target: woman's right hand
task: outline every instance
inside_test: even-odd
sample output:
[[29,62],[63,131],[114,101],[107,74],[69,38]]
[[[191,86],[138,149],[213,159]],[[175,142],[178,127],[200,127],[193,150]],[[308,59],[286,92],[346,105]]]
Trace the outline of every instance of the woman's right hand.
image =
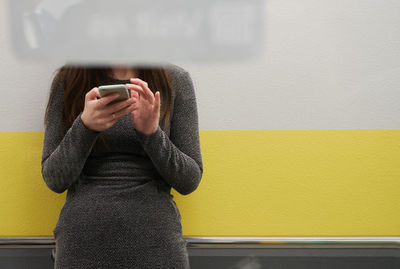
[[112,94],[102,97],[100,95],[97,86],[88,92],[85,96],[85,101],[84,110],[81,115],[81,119],[84,125],[91,130],[100,132],[109,128],[115,124],[122,116],[135,110],[137,108],[133,105],[137,102],[137,97],[133,96],[129,99],[117,102],[114,104],[109,105],[109,103],[118,98],[118,93]]

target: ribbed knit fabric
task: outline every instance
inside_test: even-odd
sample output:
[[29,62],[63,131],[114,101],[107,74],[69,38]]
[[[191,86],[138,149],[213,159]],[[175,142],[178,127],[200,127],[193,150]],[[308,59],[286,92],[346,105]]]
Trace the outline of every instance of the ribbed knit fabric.
[[[183,195],[189,194],[197,188],[201,180],[203,168],[199,137],[197,105],[193,83],[188,72],[180,67],[171,64],[165,66],[171,81],[172,98],[170,124],[166,131],[161,130],[163,118],[155,134],[146,135],[136,130],[133,125],[130,114],[123,116],[110,128],[101,132],[96,132],[89,129],[84,125],[79,114],[65,136],[62,131],[65,125],[62,115],[63,99],[64,90],[61,83],[57,83],[50,89],[56,92],[50,103],[45,129],[42,156],[42,175],[48,187],[54,192],[61,193],[68,189],[66,200],[61,210],[54,232],[56,243],[55,269],[122,268],[189,268],[189,260],[185,242],[182,235],[181,216],[170,192],[171,187]],[[92,149],[100,133],[109,147],[99,146],[93,153]],[[130,82],[105,77],[103,85],[126,83]]]

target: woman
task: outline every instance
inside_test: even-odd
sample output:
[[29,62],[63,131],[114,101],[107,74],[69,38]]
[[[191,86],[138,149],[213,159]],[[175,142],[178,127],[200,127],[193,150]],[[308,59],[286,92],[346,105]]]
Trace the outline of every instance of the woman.
[[[61,210],[54,232],[56,244],[55,268],[189,268],[188,252],[182,235],[181,216],[170,192],[172,187],[184,196],[192,192],[199,186],[203,171],[203,167],[199,139],[197,107],[193,83],[188,72],[177,66],[171,64],[156,68],[132,68],[117,66],[109,68],[94,68],[74,66],[64,66],[58,72],[53,82],[45,117],[45,130],[42,157],[42,175],[48,187],[54,192],[61,193],[68,189],[65,203]],[[100,98],[98,85],[125,84],[131,92],[131,99],[111,103],[117,96],[111,95]]]

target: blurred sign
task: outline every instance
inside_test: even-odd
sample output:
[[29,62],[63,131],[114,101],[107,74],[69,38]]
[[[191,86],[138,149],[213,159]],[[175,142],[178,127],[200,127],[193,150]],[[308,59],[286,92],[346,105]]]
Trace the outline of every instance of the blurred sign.
[[9,6],[14,48],[19,57],[36,60],[65,61],[87,63],[126,63],[176,61],[241,60],[256,57],[262,48],[263,0],[233,0],[225,1],[211,0],[191,1],[185,0],[151,1],[129,0],[23,0],[13,1],[9,0]]

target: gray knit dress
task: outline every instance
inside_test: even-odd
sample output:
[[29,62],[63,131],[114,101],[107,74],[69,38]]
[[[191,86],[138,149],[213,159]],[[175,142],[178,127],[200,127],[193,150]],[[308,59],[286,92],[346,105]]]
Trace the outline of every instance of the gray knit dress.
[[[161,129],[164,119],[160,119],[160,125],[155,133],[148,135],[141,133],[134,128],[130,114],[126,114],[107,130],[100,132],[90,130],[83,123],[79,114],[67,133],[63,134],[65,123],[62,113],[64,91],[61,83],[55,83],[51,90],[55,91],[55,96],[50,100],[48,115],[46,120],[42,156],[42,175],[47,186],[54,192],[61,193],[67,190],[66,200],[61,210],[54,232],[56,246],[55,269],[122,268],[189,268],[189,260],[185,241],[182,234],[181,216],[170,192],[172,187],[182,195],[190,194],[199,186],[203,172],[203,168],[199,137],[197,106],[193,83],[188,72],[175,65],[169,64],[165,66],[170,79],[172,94],[171,112],[169,128],[165,131]],[[107,146],[97,147],[95,152],[91,150],[101,132]],[[103,85],[129,83],[126,81],[105,77]],[[161,102],[161,112],[164,106]]]

